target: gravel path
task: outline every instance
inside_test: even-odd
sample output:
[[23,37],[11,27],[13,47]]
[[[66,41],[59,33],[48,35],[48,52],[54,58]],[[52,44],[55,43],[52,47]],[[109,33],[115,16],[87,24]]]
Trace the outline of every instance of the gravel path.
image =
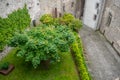
[[88,68],[88,69],[90,72],[93,78],[93,80],[120,80],[120,56],[118,56],[118,55],[111,46],[102,35],[98,32],[96,32],[89,28],[85,26],[85,27],[82,28],[79,33],[80,33],[80,35],[82,39],[85,50],[86,56],[86,60]]

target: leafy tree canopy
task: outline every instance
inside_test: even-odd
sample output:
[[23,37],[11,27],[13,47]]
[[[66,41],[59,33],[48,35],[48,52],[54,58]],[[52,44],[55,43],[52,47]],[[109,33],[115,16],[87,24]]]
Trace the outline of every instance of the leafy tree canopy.
[[41,26],[34,28],[33,28],[29,31],[25,32],[21,34],[19,34],[19,33],[14,36],[11,40],[9,45],[13,47],[18,47],[19,49],[17,53],[17,56],[25,58],[25,61],[30,61],[32,64],[34,68],[38,68],[37,67],[43,59],[44,60],[50,60],[50,62],[59,62],[60,60],[60,56],[61,52],[65,52],[69,51],[70,46],[74,41],[74,35],[70,29],[64,26],[51,26],[41,25]]

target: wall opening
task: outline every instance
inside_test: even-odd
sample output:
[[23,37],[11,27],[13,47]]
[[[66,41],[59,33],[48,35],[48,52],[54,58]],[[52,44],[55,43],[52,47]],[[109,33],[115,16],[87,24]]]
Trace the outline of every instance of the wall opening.
[[71,8],[74,7],[74,2],[71,3]]
[[93,19],[96,20],[97,19],[97,15],[95,14]]
[[59,17],[62,17],[62,15],[63,14],[59,13]]
[[57,8],[55,8],[55,18],[57,18]]
[[9,6],[9,3],[6,3],[6,6]]
[[39,3],[36,4],[39,5]]
[[36,20],[33,20],[32,22],[34,27],[36,27]]
[[106,24],[109,28],[110,25],[112,20],[112,15],[109,11],[108,18]]
[[99,7],[99,3],[96,3],[96,9],[100,8]]
[[81,17],[83,17],[85,4],[85,0],[81,0]]
[[63,4],[63,12],[65,12],[65,4]]

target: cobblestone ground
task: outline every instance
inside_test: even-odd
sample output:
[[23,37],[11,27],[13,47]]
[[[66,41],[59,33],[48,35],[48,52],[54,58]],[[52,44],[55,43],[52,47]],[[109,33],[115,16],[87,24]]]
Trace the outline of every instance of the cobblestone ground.
[[80,30],[79,34],[80,33],[81,38],[83,42],[83,44],[85,51],[86,60],[88,68],[88,69],[90,72],[93,78],[93,80],[120,80],[120,58],[116,52],[112,47],[101,34],[97,31],[97,32],[92,30],[92,29],[89,28],[85,26]]

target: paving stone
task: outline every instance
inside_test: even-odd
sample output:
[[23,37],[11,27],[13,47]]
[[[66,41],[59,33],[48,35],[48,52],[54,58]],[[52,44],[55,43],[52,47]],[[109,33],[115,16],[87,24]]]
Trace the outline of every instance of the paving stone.
[[120,58],[117,53],[105,38],[97,31],[97,32],[91,29],[86,26],[85,26],[79,31],[81,32],[79,32],[83,43],[86,54],[85,54],[87,57],[87,65],[90,72],[93,78],[93,80],[115,80],[115,79],[120,77]]

